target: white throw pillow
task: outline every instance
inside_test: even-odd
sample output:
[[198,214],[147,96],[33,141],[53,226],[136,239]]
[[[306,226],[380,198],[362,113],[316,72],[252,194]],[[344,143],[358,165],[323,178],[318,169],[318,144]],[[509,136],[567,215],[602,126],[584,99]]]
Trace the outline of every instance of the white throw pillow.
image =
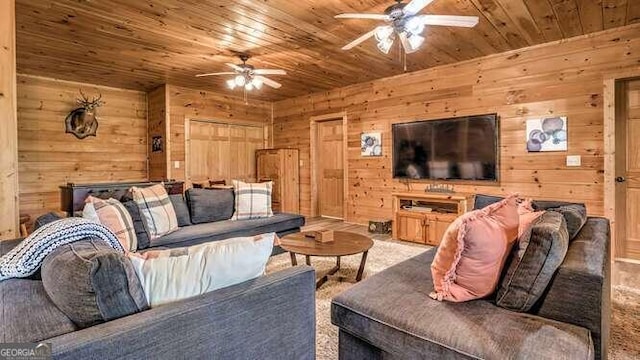
[[237,180],[233,180],[235,200],[235,210],[231,220],[242,220],[269,217],[274,216],[271,205],[272,201],[272,188],[273,184],[272,181],[260,183],[247,183]]
[[269,233],[256,236],[235,238],[212,242],[188,247],[164,250],[154,250],[139,254],[129,254],[150,306],[152,307],[177,301],[236,284],[264,275],[266,264],[271,254],[276,233]]

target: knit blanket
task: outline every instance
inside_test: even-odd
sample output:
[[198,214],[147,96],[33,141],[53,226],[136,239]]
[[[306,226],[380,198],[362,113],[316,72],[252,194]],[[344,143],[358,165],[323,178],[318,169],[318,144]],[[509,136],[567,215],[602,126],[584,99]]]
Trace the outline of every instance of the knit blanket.
[[40,267],[45,257],[57,248],[67,244],[86,239],[97,239],[102,240],[119,252],[124,253],[124,249],[114,234],[104,226],[98,223],[82,218],[73,217],[58,220],[47,224],[39,228],[6,254],[0,258],[0,281],[13,278],[23,278],[34,274]]

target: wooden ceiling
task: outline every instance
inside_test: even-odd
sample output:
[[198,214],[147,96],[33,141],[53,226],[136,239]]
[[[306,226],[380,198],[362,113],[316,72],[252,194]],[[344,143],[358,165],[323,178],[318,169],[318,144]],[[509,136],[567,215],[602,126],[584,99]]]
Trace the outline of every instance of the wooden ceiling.
[[[273,77],[284,85],[280,90],[264,89],[250,96],[273,101],[399,74],[404,71],[397,50],[386,56],[377,50],[373,39],[350,51],[341,51],[341,47],[378,24],[369,20],[337,20],[332,16],[345,12],[381,13],[393,0],[227,0],[215,1],[193,0],[16,0],[17,34],[17,67],[21,73],[134,89],[149,90],[165,82],[192,88],[231,93],[224,85],[225,77],[194,78],[195,73],[227,71],[226,62],[238,63],[235,53],[248,52],[254,57],[249,62],[257,67],[286,69],[290,75]],[[408,70],[413,71],[640,22],[640,0],[436,0],[422,12],[428,14],[473,15],[480,17],[479,25],[472,29],[441,27],[428,27],[425,32],[427,39],[421,50],[408,56]]]

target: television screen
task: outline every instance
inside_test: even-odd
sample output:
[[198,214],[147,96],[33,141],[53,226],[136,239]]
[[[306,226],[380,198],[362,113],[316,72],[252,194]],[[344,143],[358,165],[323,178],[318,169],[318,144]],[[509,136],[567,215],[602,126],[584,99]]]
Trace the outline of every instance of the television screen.
[[392,125],[393,148],[393,172],[394,178],[414,179],[434,179],[498,181],[498,123],[497,114],[483,115],[395,124]]

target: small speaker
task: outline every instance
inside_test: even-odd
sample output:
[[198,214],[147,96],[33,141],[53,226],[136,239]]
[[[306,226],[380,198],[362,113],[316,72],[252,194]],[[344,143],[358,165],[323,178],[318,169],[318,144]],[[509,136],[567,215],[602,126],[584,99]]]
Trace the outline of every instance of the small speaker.
[[378,219],[376,220],[370,220],[369,222],[369,226],[368,230],[370,233],[381,234],[387,234],[391,232],[391,220],[385,219]]

